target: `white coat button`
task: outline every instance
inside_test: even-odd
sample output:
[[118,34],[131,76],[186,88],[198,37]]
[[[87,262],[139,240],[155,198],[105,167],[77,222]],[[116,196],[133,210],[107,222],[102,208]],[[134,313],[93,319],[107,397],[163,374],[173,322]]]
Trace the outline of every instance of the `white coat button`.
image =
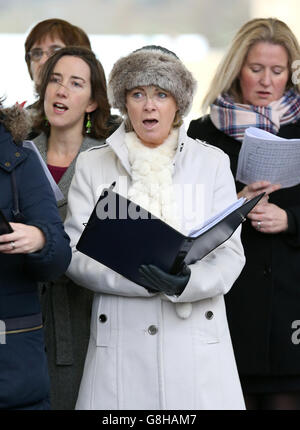
[[154,325],[150,325],[148,328],[148,332],[150,335],[154,335],[158,332],[158,328]]
[[205,317],[209,320],[211,320],[214,316],[213,312],[212,311],[208,311],[205,313]]

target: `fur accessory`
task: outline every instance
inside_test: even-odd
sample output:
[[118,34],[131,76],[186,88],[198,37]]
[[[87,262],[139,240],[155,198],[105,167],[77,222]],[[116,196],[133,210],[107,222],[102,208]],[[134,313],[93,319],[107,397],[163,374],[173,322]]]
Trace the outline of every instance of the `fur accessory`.
[[155,148],[149,148],[143,144],[134,132],[125,133],[125,142],[128,149],[129,161],[131,165],[132,175],[132,184],[128,192],[128,198],[152,213],[152,214],[161,219],[176,229],[180,230],[180,222],[177,211],[172,176],[174,168],[173,161],[178,144],[178,129],[173,129],[163,144]]
[[[168,137],[163,144],[155,148],[146,147],[138,138],[134,132],[126,133],[125,140],[128,150],[129,161],[132,169],[132,183],[128,191],[128,198],[141,206],[179,231],[181,223],[178,215],[172,176],[174,168],[173,161],[178,144],[178,129],[173,129]],[[176,313],[180,318],[185,319],[190,318],[192,311],[192,304],[188,302],[179,302],[175,304]]]
[[26,139],[31,129],[32,123],[31,116],[27,110],[23,109],[22,105],[16,104],[11,107],[4,108],[0,105],[0,123],[2,123],[7,131],[10,132],[15,143],[19,143]]
[[176,101],[179,109],[179,113],[183,118],[189,111],[193,102],[193,98],[196,88],[196,81],[190,72],[173,52],[158,46],[147,46],[135,51],[127,56],[120,59],[115,63],[109,77],[108,88],[108,96],[111,107],[119,109],[122,114],[126,114],[126,92],[138,86],[149,86],[154,85],[172,94]]

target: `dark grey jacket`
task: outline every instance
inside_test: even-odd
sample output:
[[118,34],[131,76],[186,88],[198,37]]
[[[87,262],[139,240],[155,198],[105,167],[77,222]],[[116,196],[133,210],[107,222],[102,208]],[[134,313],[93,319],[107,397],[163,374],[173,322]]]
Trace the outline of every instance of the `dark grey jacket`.
[[[82,374],[89,339],[90,327],[90,318],[93,295],[91,291],[75,284],[64,275],[54,282],[44,284],[41,288],[41,302],[44,319],[46,344],[51,386],[51,409],[74,409]],[[58,185],[64,196],[58,203],[58,208],[63,222],[66,216],[67,208],[67,196],[75,168],[77,156],[62,177]],[[47,157],[47,136],[42,133],[33,140],[46,163]],[[99,141],[85,136],[79,153],[92,147],[101,145],[105,141]]]

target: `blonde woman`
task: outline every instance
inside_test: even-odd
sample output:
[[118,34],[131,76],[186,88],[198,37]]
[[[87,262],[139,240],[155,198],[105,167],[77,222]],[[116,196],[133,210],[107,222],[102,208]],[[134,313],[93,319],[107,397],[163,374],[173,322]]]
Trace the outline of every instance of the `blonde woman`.
[[[239,274],[244,264],[244,258],[238,231],[223,245],[202,260],[181,268],[177,274],[171,275],[155,266],[141,266],[140,270],[148,289],[130,281],[76,250],[76,244],[105,184],[116,182],[116,189],[182,232],[198,224],[201,212],[207,219],[237,198],[227,156],[222,152],[187,137],[182,120],[191,107],[196,81],[175,54],[161,47],[152,46],[142,48],[117,61],[110,75],[108,90],[110,103],[124,115],[125,122],[107,140],[107,145],[92,149],[79,156],[73,181],[68,195],[69,209],[65,225],[72,242],[73,256],[67,275],[78,284],[95,292],[89,346],[77,404],[79,409],[244,409],[244,404],[227,324],[223,297]],[[188,186],[193,198],[184,207],[180,194]],[[190,210],[197,201],[199,205],[190,218]],[[202,200],[197,185],[204,191]],[[128,242],[128,252],[134,252]]]
[[[242,384],[248,408],[261,409],[300,409],[300,350],[293,342],[293,322],[298,319],[300,308],[299,272],[300,246],[300,185],[281,190],[279,185],[262,180],[248,185],[236,182],[237,195],[250,197],[263,191],[269,196],[248,215],[248,221],[243,224],[242,237],[246,258],[246,265],[231,291],[226,297],[229,323]],[[188,133],[191,137],[202,139],[226,152],[230,158],[232,173],[236,174],[238,156],[246,127],[252,125],[286,138],[300,138],[300,105],[299,84],[293,82],[293,62],[300,58],[300,48],[297,40],[287,25],[277,19],[255,19],[248,22],[239,30],[215,75],[203,105],[205,111],[210,108],[209,114],[191,122]]]

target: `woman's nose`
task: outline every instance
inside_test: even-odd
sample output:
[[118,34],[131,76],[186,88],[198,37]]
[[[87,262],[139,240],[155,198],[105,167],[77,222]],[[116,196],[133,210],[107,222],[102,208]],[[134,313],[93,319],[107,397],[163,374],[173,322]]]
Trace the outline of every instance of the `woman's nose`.
[[260,80],[263,85],[267,86],[271,84],[271,73],[268,69],[264,70]]
[[145,105],[144,106],[145,110],[154,110],[156,108],[155,103],[152,97],[147,96],[145,101]]
[[42,65],[47,61],[48,57],[48,56],[44,51],[39,61],[39,64]]
[[57,83],[56,94],[61,96],[66,97],[68,94],[68,88],[64,85],[61,83]]

